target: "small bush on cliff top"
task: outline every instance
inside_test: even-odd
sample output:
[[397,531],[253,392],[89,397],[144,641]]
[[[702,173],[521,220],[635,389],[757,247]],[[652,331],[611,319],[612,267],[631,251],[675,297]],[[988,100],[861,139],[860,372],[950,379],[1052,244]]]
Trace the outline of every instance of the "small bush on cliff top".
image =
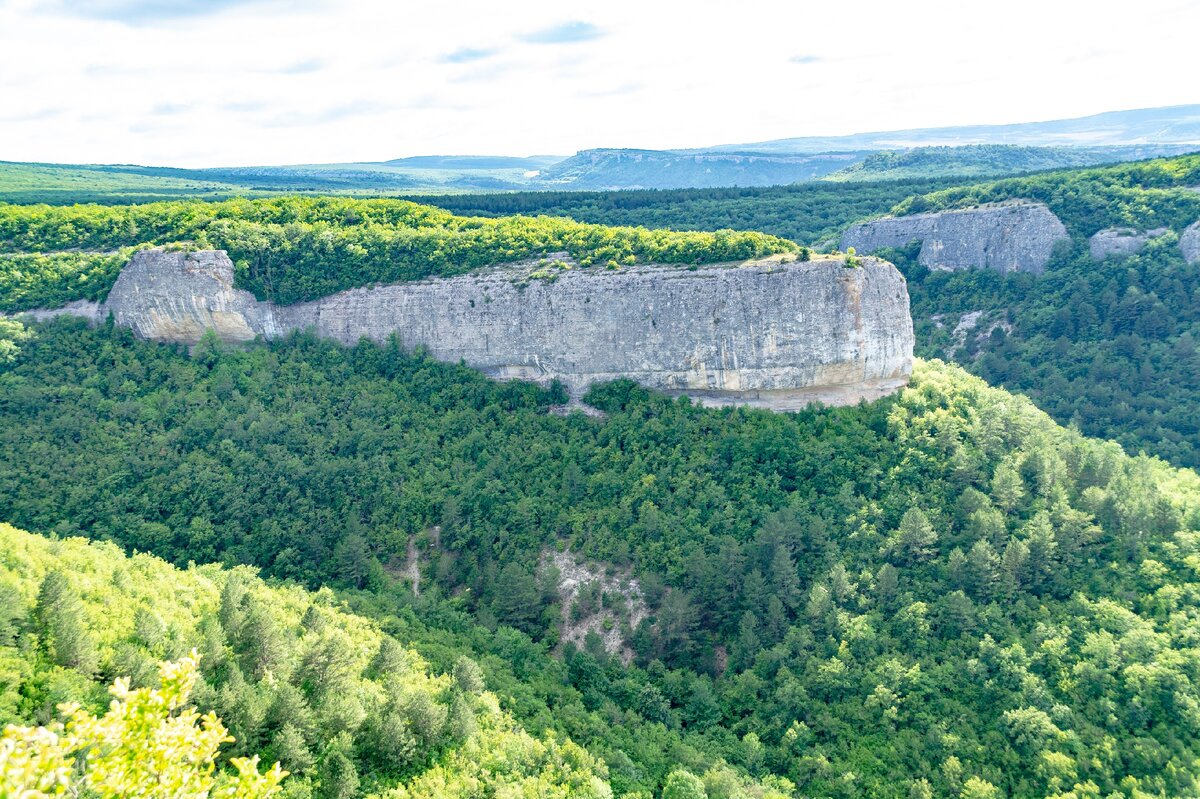
[[9,311],[60,305],[75,299],[103,299],[129,253],[120,248],[178,243],[227,250],[237,265],[237,282],[261,298],[289,304],[357,286],[460,274],[482,266],[566,251],[583,265],[650,262],[690,264],[738,260],[798,250],[792,242],[766,234],[734,231],[688,232],[582,224],[565,218],[513,216],[494,219],[465,217],[407,201],[330,198],[285,198],[211,203],[187,201],[116,207],[81,205],[66,207],[0,205],[0,310]]

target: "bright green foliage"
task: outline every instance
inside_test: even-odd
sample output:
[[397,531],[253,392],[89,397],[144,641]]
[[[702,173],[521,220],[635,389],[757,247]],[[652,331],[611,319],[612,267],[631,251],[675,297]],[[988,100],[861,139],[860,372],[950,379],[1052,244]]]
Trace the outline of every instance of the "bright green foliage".
[[[1200,706],[1188,606],[1200,592],[1192,565],[1200,555],[1200,478],[1058,427],[1028,402],[939,363],[920,363],[910,389],[869,406],[782,413],[700,408],[620,382],[595,388],[589,398],[607,417],[549,414],[550,393],[524,383],[492,383],[470,370],[368,342],[349,349],[304,337],[241,350],[205,349],[195,354],[137,341],[124,331],[63,321],[43,326],[1,381],[0,513],[28,527],[106,538],[176,559],[251,561],[272,576],[361,587],[347,595],[449,673],[436,708],[394,693],[370,705],[347,697],[382,695],[381,669],[407,670],[403,648],[371,644],[349,673],[356,690],[320,690],[324,680],[343,683],[337,631],[360,635],[307,600],[288,605],[222,579],[208,591],[211,620],[178,639],[223,651],[227,674],[213,673],[218,711],[248,753],[281,760],[316,792],[336,788],[322,768],[369,791],[375,780],[406,782],[458,750],[471,733],[457,712],[479,681],[455,664],[466,654],[480,665],[487,685],[531,732],[568,738],[605,763],[614,793],[660,792],[672,770],[730,769],[745,791],[768,791],[767,778],[792,781],[800,794],[905,797],[924,778],[937,796],[958,794],[973,776],[1014,797],[1040,797],[1093,783],[1102,790],[1185,796],[1197,786],[1192,708]],[[629,667],[594,648],[548,657],[561,615],[534,572],[544,551],[561,543],[587,558],[638,565],[651,617],[628,635],[636,657]],[[440,755],[396,776],[384,764],[422,750],[422,728],[456,732]],[[420,542],[421,598],[414,598],[400,577],[410,540]],[[162,637],[133,596],[127,629],[149,641]],[[538,605],[533,615],[497,594],[514,586]],[[152,605],[172,640],[172,606]],[[102,660],[121,643],[96,633]],[[332,740],[343,729],[356,733],[348,748]]]
[[959,795],[959,799],[1003,799],[1003,794],[996,786],[985,780],[972,776],[966,780]]
[[814,244],[834,239],[847,226],[861,218],[881,214],[909,197],[964,183],[963,178],[928,180],[902,180],[889,182],[830,184],[815,182],[761,188],[745,187],[663,190],[629,190],[614,192],[545,191],[470,195],[451,195],[420,198],[426,202],[459,214],[485,216],[517,214],[567,216],[582,222],[606,225],[663,227],[678,230],[711,230],[725,228],[762,231],[797,242]]
[[686,770],[676,770],[669,775],[663,790],[662,799],[707,799],[706,789],[702,780]]
[[[1193,413],[1200,399],[1200,264],[1185,264],[1173,233],[1151,243],[1138,256],[1095,263],[1081,243],[1056,258],[1043,276],[1003,275],[989,271],[931,272],[915,264],[915,252],[893,251],[889,255],[908,277],[919,355],[953,358],[991,383],[1025,393],[1060,422],[1076,424],[1086,434],[1114,439],[1133,452],[1143,449],[1183,466],[1200,467],[1200,433]],[[974,329],[958,337],[953,334],[964,312],[982,311]],[[1200,205],[1191,212],[1200,220]]]
[[460,217],[432,207],[399,200],[307,199],[294,197],[269,200],[239,200],[215,203],[193,201],[110,207],[91,205],[61,207],[0,205],[0,311],[56,306],[75,299],[103,299],[134,246],[182,244],[227,250],[236,265],[236,284],[263,298],[285,303],[312,299],[353,287],[459,274],[488,265],[566,251],[583,266],[620,267],[648,261],[673,264],[691,264],[738,260],[799,250],[792,242],[763,234],[724,230],[711,233],[605,227],[549,217],[507,217],[499,219]]
[[1028,199],[1046,203],[1076,237],[1087,237],[1104,228],[1131,226],[1142,230],[1165,226],[1179,231],[1200,218],[1200,194],[1188,188],[1200,184],[1200,154],[1088,169],[1050,172],[949,189],[909,198],[892,210],[899,215],[964,207],[1013,199]]
[[72,668],[90,676],[96,665],[94,647],[84,621],[82,604],[63,573],[57,570],[51,572],[42,580],[32,614],[33,630],[38,636],[50,659],[59,666]]
[[[259,757],[290,772],[283,795],[352,797],[400,788],[408,798],[435,797],[448,769],[452,783],[475,754],[487,755],[471,780],[494,785],[534,785],[558,797],[587,785],[596,797],[610,796],[604,765],[570,743],[532,737],[515,724],[483,688],[477,666],[461,658],[454,677],[429,675],[425,661],[364,619],[346,612],[327,590],[313,595],[296,588],[269,587],[243,567],[229,572],[213,565],[181,571],[147,554],[125,559],[112,544],[89,544],[78,539],[52,541],[0,524],[0,587],[16,590],[16,624],[27,633],[20,642],[0,639],[0,721],[25,725],[55,701],[72,703],[64,726],[10,728],[0,747],[0,795],[10,796],[14,785],[43,785],[44,795],[56,795],[51,786],[86,786],[85,796],[271,796],[282,771],[257,775]],[[102,715],[103,696],[87,672],[52,662],[40,633],[52,611],[69,605],[93,640],[101,674],[126,674],[111,691],[117,700]],[[151,652],[186,653],[191,646],[199,651],[156,670]],[[143,785],[160,782],[172,789],[152,792]],[[377,759],[380,745],[389,747],[386,758]]]
[[112,253],[94,253],[70,251],[47,253],[21,253],[0,255],[0,310],[11,311],[38,308],[55,308],[74,300],[103,300],[114,282],[122,266],[127,263],[135,248],[127,247]]
[[47,727],[7,727],[0,738],[0,795],[21,797],[84,796],[108,799],[136,796],[151,799],[264,799],[278,794],[286,773],[277,765],[260,775],[257,757],[231,759],[232,771],[214,771],[220,746],[233,740],[214,713],[202,715],[188,704],[198,677],[196,654],[177,662],[160,665],[160,688],[131,689],[128,680],[120,677],[109,690],[114,699],[104,715],[97,717],[77,705],[65,704],[60,707],[67,720]]
[[603,767],[584,750],[570,742],[559,743],[552,738],[538,740],[489,723],[482,729],[480,734],[444,761],[408,785],[383,794],[381,799],[418,799],[423,796],[441,799],[470,799],[481,796],[501,796],[516,799],[612,799],[612,790],[602,778]]
[[11,363],[20,352],[20,343],[32,337],[32,331],[28,330],[22,323],[12,319],[0,318],[0,366]]
[[[730,227],[762,231],[804,243],[835,243],[842,230],[859,219],[895,211],[906,213],[1025,197],[1045,201],[1065,220],[1076,242],[1055,258],[1045,276],[1004,275],[984,270],[930,272],[916,264],[917,249],[888,253],[907,276],[920,355],[955,361],[992,383],[1026,394],[1062,424],[1075,424],[1088,435],[1116,440],[1133,453],[1143,449],[1182,466],[1200,467],[1200,436],[1193,409],[1199,405],[1200,265],[1185,265],[1172,234],[1152,244],[1138,257],[1095,264],[1086,252],[1086,236],[1103,227],[1131,225],[1144,230],[1166,225],[1178,232],[1200,218],[1200,174],[1200,155],[1052,173],[964,186],[963,180],[829,185],[812,183],[786,187],[645,192],[506,194],[431,198],[431,202],[461,214],[533,213],[566,214],[585,222],[680,228]],[[962,314],[984,311],[975,328],[960,341],[953,335]],[[882,156],[883,160],[925,157],[918,155]]]

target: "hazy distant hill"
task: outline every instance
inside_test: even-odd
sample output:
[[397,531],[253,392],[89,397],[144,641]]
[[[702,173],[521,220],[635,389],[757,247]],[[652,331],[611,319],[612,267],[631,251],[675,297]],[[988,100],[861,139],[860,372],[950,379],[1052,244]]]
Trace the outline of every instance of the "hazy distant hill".
[[414,156],[389,160],[381,163],[388,166],[418,169],[453,170],[492,170],[507,169],[542,170],[560,161],[564,160],[565,156],[531,156],[527,157],[491,156],[432,155],[428,156]]
[[517,158],[439,157],[401,159],[391,162],[186,169],[132,165],[104,165],[0,162],[0,201],[65,203],[84,201],[113,202],[140,202],[188,197],[212,199],[234,196],[263,196],[282,193],[358,194],[379,195],[406,193],[516,190],[531,187],[531,175],[555,159],[551,157],[526,159]]
[[122,202],[197,197],[262,196],[283,193],[323,193],[377,195],[548,190],[676,189],[786,185],[823,179],[869,181],[951,176],[992,177],[1052,169],[1089,166],[1200,151],[1200,104],[1165,108],[1111,112],[1082,118],[1033,123],[919,129],[825,137],[802,137],[747,144],[730,144],[695,150],[587,149],[568,157],[542,155],[523,157],[463,155],[414,156],[379,162],[187,169],[133,165],[72,165],[0,162],[0,201],[65,203],[81,201]]
[[536,183],[545,188],[595,189],[672,188],[704,188],[724,186],[762,186],[811,181],[855,163],[868,155],[862,152],[846,152],[800,155],[782,155],[755,153],[694,153],[684,154],[668,151],[622,149],[595,149],[583,151],[550,167],[537,177]]
[[873,132],[836,136],[787,138],[753,143],[727,144],[698,148],[695,152],[731,152],[814,153],[838,150],[882,150],[939,145],[991,144],[1089,146],[1180,143],[1200,144],[1200,104],[1109,112],[1071,119],[997,125],[980,125]]
[[901,151],[884,151],[872,153],[859,162],[821,179],[829,181],[871,181],[950,176],[961,177],[977,177],[1007,175],[1055,169],[1093,166],[1182,154],[1200,149],[1200,145],[1185,144],[1084,147],[1038,147],[1011,145],[978,144],[978,145],[924,147]]

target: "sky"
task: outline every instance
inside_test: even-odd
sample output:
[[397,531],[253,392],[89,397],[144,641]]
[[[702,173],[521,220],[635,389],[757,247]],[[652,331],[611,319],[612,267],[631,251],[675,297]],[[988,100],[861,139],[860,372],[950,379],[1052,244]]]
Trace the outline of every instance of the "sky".
[[985,2],[954,0],[788,0],[715,3],[609,0],[604,2],[433,0],[0,0],[0,160],[82,163],[133,163],[192,167],[371,161],[426,154],[566,155],[591,147],[685,148],[788,137],[950,125],[1038,121],[1116,110],[1198,102],[1195,32],[1200,29],[1198,0],[1012,0]]

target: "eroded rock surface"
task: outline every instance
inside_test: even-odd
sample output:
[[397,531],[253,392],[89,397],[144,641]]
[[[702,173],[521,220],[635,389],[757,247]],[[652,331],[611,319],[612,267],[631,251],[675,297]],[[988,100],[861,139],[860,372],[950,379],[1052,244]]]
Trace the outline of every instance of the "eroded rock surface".
[[1089,239],[1089,249],[1091,257],[1095,260],[1103,260],[1110,257],[1126,257],[1139,253],[1149,241],[1169,232],[1169,228],[1164,227],[1146,231],[1138,231],[1126,228],[1112,228],[1099,231]]
[[103,320],[107,314],[103,303],[86,300],[77,300],[58,308],[23,311],[10,315],[26,317],[39,322],[62,316],[73,316],[85,319],[94,324]]
[[1200,221],[1197,221],[1187,228],[1181,235],[1179,245],[1186,261],[1190,264],[1200,262]]
[[843,235],[840,246],[843,250],[853,247],[860,253],[870,253],[886,247],[902,248],[914,241],[921,241],[919,263],[928,268],[951,270],[985,268],[1007,273],[1013,271],[1040,273],[1044,270],[1058,242],[1070,239],[1062,221],[1042,203],[1010,202],[967,209],[878,219],[853,225]]
[[602,564],[587,562],[568,550],[544,556],[541,567],[545,569],[552,567],[557,573],[557,585],[562,614],[560,625],[560,642],[569,642],[583,650],[588,634],[596,634],[607,654],[618,656],[628,665],[634,654],[628,643],[629,637],[650,613],[638,580],[627,570],[611,570]]
[[248,292],[234,288],[233,264],[224,251],[178,251],[144,250],[136,253],[120,274],[105,303],[105,309],[113,314],[116,323],[130,327],[144,339],[195,344],[206,330],[212,329],[221,340],[229,342],[250,342],[260,335],[271,339],[286,332],[276,324],[274,309],[270,304],[259,302]]
[[229,343],[276,337],[307,327],[319,334],[350,345],[365,337],[383,342],[395,333],[406,346],[423,345],[433,357],[450,362],[463,361],[495,378],[559,379],[578,397],[594,382],[628,377],[650,388],[697,397],[707,404],[741,404],[791,410],[811,403],[844,404],[886,396],[906,384],[912,365],[913,334],[905,280],[891,264],[868,257],[860,268],[846,268],[841,258],[825,258],[808,263],[782,259],[690,269],[650,265],[614,271],[595,268],[555,271],[555,280],[534,278],[528,265],[496,268],[457,277],[351,290],[293,306],[275,306],[233,286],[233,266],[224,252],[140,251],[122,272],[101,311],[148,339],[194,344],[209,329]]

